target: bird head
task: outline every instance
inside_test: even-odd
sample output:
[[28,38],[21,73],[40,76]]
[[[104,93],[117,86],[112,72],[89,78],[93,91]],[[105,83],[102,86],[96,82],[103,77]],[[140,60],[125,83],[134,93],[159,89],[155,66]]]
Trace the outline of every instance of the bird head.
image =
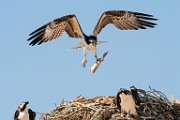
[[131,92],[125,88],[120,88],[119,93],[122,94],[120,93],[128,94]]
[[97,42],[97,37],[92,35],[90,35],[89,38],[89,44],[91,44],[95,46],[96,46]]
[[24,111],[24,109],[28,106],[26,105],[30,103],[27,101],[26,102],[22,102],[19,106],[18,108],[20,111]]
[[96,40],[97,42],[97,36],[91,35],[88,37],[93,40]]
[[137,91],[138,89],[134,86],[132,86],[130,87],[131,91]]

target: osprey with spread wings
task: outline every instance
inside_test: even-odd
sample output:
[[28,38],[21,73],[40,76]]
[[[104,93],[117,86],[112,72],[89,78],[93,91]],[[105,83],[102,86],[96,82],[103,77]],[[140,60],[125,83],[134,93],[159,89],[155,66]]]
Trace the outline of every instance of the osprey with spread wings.
[[114,24],[118,29],[125,30],[132,30],[145,29],[148,27],[154,28],[153,27],[157,24],[150,21],[152,21],[158,20],[151,15],[143,13],[127,11],[122,11],[110,10],[112,11],[107,11],[102,14],[94,29],[93,33],[89,36],[84,33],[78,21],[76,16],[73,14],[65,16],[62,17],[54,20],[44,25],[36,30],[30,34],[30,39],[29,37],[28,41],[31,40],[31,41],[29,45],[35,46],[33,45],[39,45],[44,42],[50,41],[61,36],[65,31],[70,37],[75,38],[81,38],[82,42],[77,45],[73,47],[75,49],[84,47],[83,54],[84,58],[83,59],[82,64],[84,67],[87,61],[86,58],[86,50],[90,50],[94,51],[94,56],[98,62],[99,58],[97,57],[96,46],[97,45],[105,42],[99,41],[97,39],[97,35],[101,32],[102,28],[103,28],[110,23]]

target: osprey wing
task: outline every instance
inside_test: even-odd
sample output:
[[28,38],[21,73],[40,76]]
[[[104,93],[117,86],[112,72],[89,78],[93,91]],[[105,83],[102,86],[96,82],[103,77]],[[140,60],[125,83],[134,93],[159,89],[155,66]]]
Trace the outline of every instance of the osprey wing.
[[17,109],[14,115],[14,120],[18,120],[19,112]]
[[29,116],[29,120],[35,120],[36,114],[35,112],[30,109],[28,109]]
[[135,101],[136,105],[140,105],[141,101],[140,96],[139,98],[138,89],[134,86],[129,87],[131,88],[131,93]]
[[75,15],[73,14],[71,15],[63,16],[63,17],[56,19],[44,25],[36,30],[30,34],[30,39],[29,37],[28,41],[31,40],[31,41],[29,45],[35,46],[33,45],[37,44],[39,44],[38,45],[44,42],[50,41],[54,39],[59,37],[60,36],[66,31],[69,36],[73,38],[82,38],[84,37],[83,32],[81,28]]
[[103,28],[110,23],[114,24],[118,29],[125,30],[131,30],[146,29],[146,27],[152,27],[152,28],[157,24],[149,21],[158,20],[155,18],[153,18],[153,16],[148,14],[135,12],[127,11],[119,11],[113,10],[111,11],[107,11],[103,13],[99,19],[99,20],[93,32],[94,35],[96,36],[101,32],[102,28]]
[[116,104],[119,109],[121,109],[120,102],[121,104],[121,98],[120,97],[121,91],[118,91],[117,95],[116,96]]

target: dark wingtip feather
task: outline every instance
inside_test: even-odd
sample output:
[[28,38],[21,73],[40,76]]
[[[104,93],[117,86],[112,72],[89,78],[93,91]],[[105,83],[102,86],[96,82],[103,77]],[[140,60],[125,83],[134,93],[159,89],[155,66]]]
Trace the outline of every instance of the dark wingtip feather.
[[38,45],[42,44],[44,41],[42,40],[40,41],[39,41]]
[[148,14],[136,12],[131,12],[134,14],[138,17],[143,19],[152,20],[159,20],[156,18],[153,17],[155,16]]
[[148,29],[146,27],[142,26],[137,26],[141,29]]
[[153,15],[148,14],[144,13],[134,12],[132,12],[133,14],[142,16],[153,17]]
[[45,30],[45,29],[47,25],[48,24],[44,25],[33,32],[29,35],[30,37],[26,40],[28,41],[32,40],[29,45],[35,46],[33,45],[37,44],[41,44],[43,41],[43,37]]
[[47,24],[46,24],[42,26],[31,33],[28,35],[30,36],[37,32],[46,28]]
[[44,31],[42,30],[33,35],[28,38],[27,41],[29,41],[36,38],[40,36],[42,36],[42,35]]
[[149,17],[141,16],[137,16],[141,19],[150,20],[158,20],[155,18]]
[[152,19],[157,21],[159,19],[156,18],[154,18]]
[[35,46],[34,45],[36,44],[44,42],[43,41],[43,34],[39,34],[41,35],[37,36],[34,38],[33,39],[30,43],[29,45]]
[[28,44],[31,46],[35,46],[34,45],[32,42]]

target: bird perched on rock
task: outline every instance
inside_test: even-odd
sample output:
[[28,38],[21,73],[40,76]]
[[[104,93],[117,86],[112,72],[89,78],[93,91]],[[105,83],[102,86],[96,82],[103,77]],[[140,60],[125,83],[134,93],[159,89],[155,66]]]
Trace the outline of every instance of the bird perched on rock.
[[28,100],[27,102],[23,102],[19,105],[17,110],[16,111],[14,115],[14,120],[35,120],[36,114],[35,112],[30,109],[27,108],[27,104],[29,104]]
[[98,62],[98,59],[96,51],[96,46],[99,44],[104,43],[103,41],[99,41],[97,40],[97,36],[101,31],[104,27],[111,23],[111,24],[115,25],[116,28],[123,30],[132,30],[145,29],[149,27],[153,28],[156,24],[150,21],[158,20],[151,15],[143,13],[128,11],[120,10],[109,10],[111,11],[106,11],[102,14],[97,23],[92,34],[93,35],[86,35],[81,28],[81,27],[77,19],[76,15],[72,14],[61,17],[54,20],[44,25],[36,30],[30,34],[30,38],[28,40],[32,41],[28,44],[33,46],[37,44],[38,45],[43,44],[41,43],[47,42],[59,37],[60,36],[65,32],[71,37],[74,38],[81,38],[82,42],[77,45],[73,47],[75,49],[84,47],[83,53],[84,58],[83,59],[82,64],[84,67],[87,61],[86,58],[86,50],[90,50],[94,51],[94,56]]
[[140,103],[137,103],[136,97],[134,97],[134,93],[132,93],[128,90],[124,88],[120,88],[120,89],[117,94],[116,99],[116,103],[118,107],[121,111],[121,115],[124,116],[124,113],[127,113],[128,118],[129,116],[130,115],[131,115],[135,117],[137,116],[136,105]]

